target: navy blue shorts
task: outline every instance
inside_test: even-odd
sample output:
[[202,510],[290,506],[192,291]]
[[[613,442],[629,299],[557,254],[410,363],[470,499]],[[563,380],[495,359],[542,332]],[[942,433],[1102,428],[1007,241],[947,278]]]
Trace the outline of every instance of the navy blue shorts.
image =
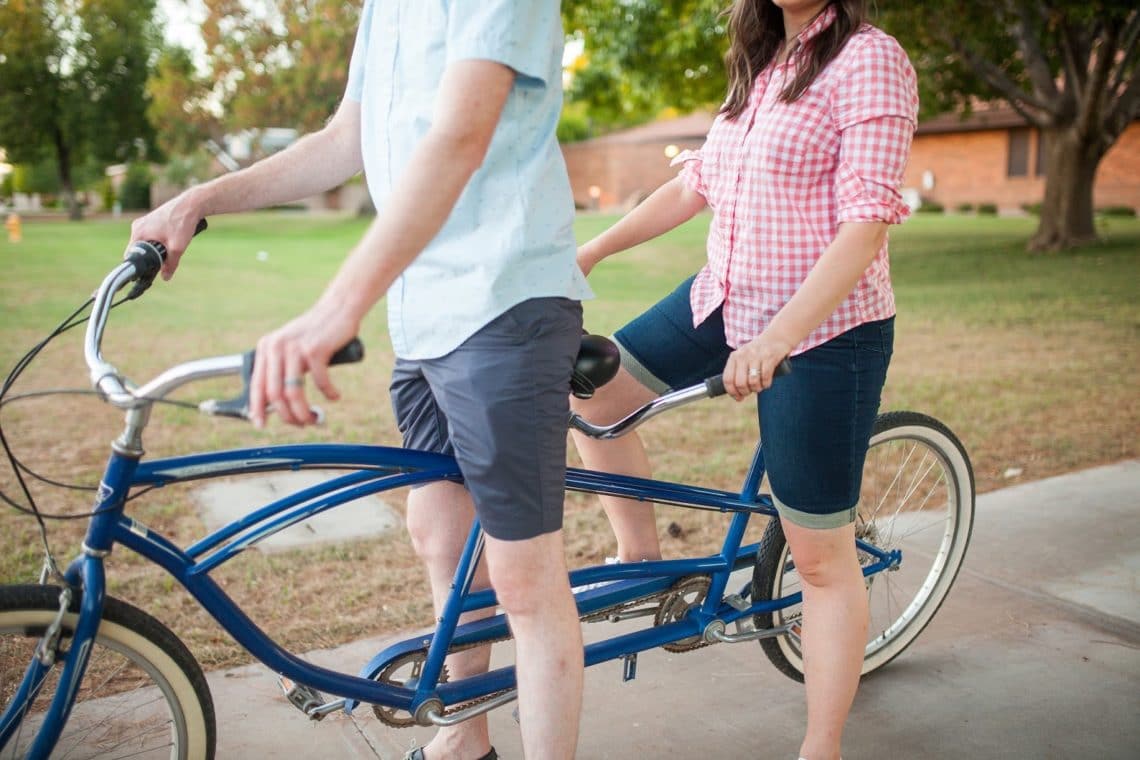
[[455,455],[484,531],[499,540],[524,540],[562,528],[565,480],[569,382],[581,340],[582,311],[579,302],[561,298],[535,298],[516,305],[444,357],[426,360],[397,360],[391,384],[392,405],[407,448]]
[[[834,528],[853,522],[869,438],[877,414],[893,346],[893,318],[866,323],[790,359],[793,373],[776,379],[770,389],[758,394],[758,413],[764,444],[764,459],[773,496],[782,517],[809,528]],[[622,352],[622,364],[641,382],[656,393],[692,385],[722,372],[732,348],[726,344],[721,310],[717,311],[694,329],[689,294],[692,277],[650,309],[618,331],[614,337]]]

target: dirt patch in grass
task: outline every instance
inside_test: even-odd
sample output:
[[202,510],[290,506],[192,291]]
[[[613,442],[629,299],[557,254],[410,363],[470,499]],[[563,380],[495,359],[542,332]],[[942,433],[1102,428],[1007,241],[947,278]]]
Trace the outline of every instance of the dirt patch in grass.
[[[980,491],[1137,456],[1137,432],[1140,428],[1140,391],[1134,370],[1140,361],[1134,326],[1080,322],[1038,333],[1031,326],[971,328],[951,323],[899,324],[899,339],[882,409],[923,411],[943,420],[962,438],[972,458]],[[270,555],[248,552],[213,575],[220,586],[280,644],[295,652],[334,646],[352,639],[430,625],[432,618],[426,578],[404,532],[389,537]],[[300,432],[276,428],[267,433],[181,409],[160,408],[146,440],[149,452],[159,456],[211,448],[303,440],[399,443],[384,390],[391,361],[382,339],[375,339],[367,366],[342,369],[337,375],[345,400],[331,408],[328,428]],[[755,406],[724,399],[694,406],[652,421],[644,430],[645,441],[660,478],[730,489],[740,486],[755,438]],[[120,416],[90,397],[76,396],[16,403],[4,410],[5,433],[27,465],[57,480],[95,485]],[[234,665],[248,658],[166,575],[120,549],[110,560],[110,592],[148,610],[178,633],[208,669]],[[189,485],[155,491],[131,503],[129,514],[184,546],[203,534]],[[667,556],[710,552],[719,547],[728,518],[718,513],[661,507],[657,520]],[[573,494],[567,500],[566,541],[571,567],[595,563],[614,553],[614,539],[595,499]],[[42,560],[35,522],[6,509],[0,517],[6,550],[0,560],[0,582],[34,580]],[[21,389],[72,387],[85,376],[74,367],[75,344],[47,354]],[[200,337],[184,345],[175,335],[172,346],[121,346],[119,354],[143,356],[146,369],[156,370],[186,356],[211,353],[208,341]],[[89,507],[91,494],[34,484],[42,508],[48,512],[81,512]],[[82,538],[82,522],[51,522],[52,542],[63,562],[75,552]],[[194,389],[193,400],[231,392],[232,387]],[[10,473],[2,473],[0,487],[8,494],[19,492]],[[749,541],[759,536],[763,520],[749,528]],[[32,336],[11,334],[7,338],[30,345]]]

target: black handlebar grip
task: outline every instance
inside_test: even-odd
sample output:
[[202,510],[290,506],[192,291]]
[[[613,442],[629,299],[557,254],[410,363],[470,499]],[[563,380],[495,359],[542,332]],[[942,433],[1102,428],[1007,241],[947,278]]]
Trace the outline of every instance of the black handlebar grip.
[[[160,271],[168,255],[166,247],[159,241],[147,240],[149,241],[137,241],[128,248],[123,258],[133,264],[136,272],[136,281],[134,286],[127,296],[127,300],[135,299],[144,293],[150,286]],[[194,233],[194,237],[208,228],[207,220],[203,218],[198,221]]]
[[[714,398],[725,394],[726,392],[722,375],[716,375],[705,380],[706,391],[708,398]],[[773,372],[773,378],[785,376],[792,372],[792,368],[789,360],[785,357],[776,367]]]
[[714,398],[723,395],[726,393],[722,375],[718,375],[707,378],[704,382],[706,389],[707,397]]
[[[223,401],[214,402],[211,406],[210,413],[219,416],[226,416],[244,419],[249,419],[249,405],[250,385],[255,359],[256,350],[252,349],[243,354],[242,380],[243,386],[241,394],[234,398]],[[363,344],[358,338],[353,338],[350,342],[337,351],[330,359],[330,366],[338,364],[352,363],[362,361],[364,354]]]
[[333,354],[329,362],[330,366],[342,364],[355,363],[361,361],[364,357],[364,350],[363,345],[359,338],[353,338],[350,342]]

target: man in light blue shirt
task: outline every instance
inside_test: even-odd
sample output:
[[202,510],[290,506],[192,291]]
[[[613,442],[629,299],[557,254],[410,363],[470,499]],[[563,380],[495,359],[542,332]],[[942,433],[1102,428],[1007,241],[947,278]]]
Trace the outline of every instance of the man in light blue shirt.
[[562,33],[557,2],[459,1],[449,2],[366,2],[353,55],[346,97],[362,103],[361,143],[368,186],[377,208],[383,208],[396,191],[415,149],[434,123],[435,93],[447,66],[460,60],[494,60],[511,67],[517,76],[483,161],[468,183],[439,234],[390,288],[388,295],[389,328],[397,355],[410,359],[432,358],[449,352],[485,324],[522,300],[541,296],[590,297],[590,292],[574,257],[573,200],[555,133],[562,102],[561,65]]
[[[554,133],[561,104],[562,34],[558,0],[365,0],[345,99],[327,127],[248,169],[193,188],[135,223],[131,237],[163,241],[171,252],[163,276],[172,275],[200,217],[281,204],[335,187],[363,169],[379,215],[315,305],[259,342],[250,398],[251,417],[260,426],[270,405],[291,425],[313,422],[302,379],[308,374],[330,400],[339,397],[326,372],[330,355],[356,335],[364,315],[387,292],[392,340],[398,357],[392,383],[392,399],[406,446],[455,453],[467,488],[449,483],[426,485],[409,495],[408,526],[415,548],[427,564],[437,610],[446,594],[474,511],[487,533],[482,582],[488,575],[515,635],[523,749],[529,758],[573,758],[581,703],[582,645],[575,604],[568,585],[561,529],[569,379],[581,333],[580,299],[590,294],[575,261],[572,198]],[[417,760],[496,758],[482,716],[440,731],[430,744],[409,754]],[[486,669],[486,647],[448,658],[453,678]]]

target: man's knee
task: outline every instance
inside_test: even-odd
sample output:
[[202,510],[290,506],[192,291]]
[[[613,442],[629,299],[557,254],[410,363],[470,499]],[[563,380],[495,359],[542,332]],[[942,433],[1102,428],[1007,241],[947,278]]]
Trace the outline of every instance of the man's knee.
[[406,523],[413,549],[424,561],[447,560],[454,564],[461,552],[473,519],[473,511],[467,491],[457,484],[439,483],[414,490],[408,495]]
[[520,541],[502,541],[488,537],[487,554],[491,582],[499,603],[507,613],[517,617],[540,614],[569,593],[569,589],[563,552],[561,530]]

